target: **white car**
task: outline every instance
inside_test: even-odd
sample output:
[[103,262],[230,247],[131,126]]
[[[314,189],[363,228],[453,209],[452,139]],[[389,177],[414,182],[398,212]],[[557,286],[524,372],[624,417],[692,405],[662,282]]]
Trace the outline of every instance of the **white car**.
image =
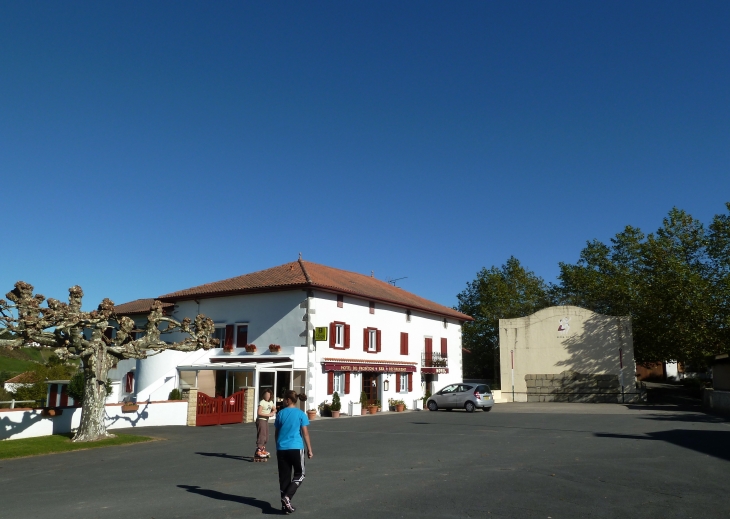
[[470,413],[479,408],[489,412],[494,404],[493,396],[488,385],[484,384],[463,383],[452,384],[445,387],[430,397],[427,402],[427,406],[430,411],[436,411],[440,409],[464,409]]

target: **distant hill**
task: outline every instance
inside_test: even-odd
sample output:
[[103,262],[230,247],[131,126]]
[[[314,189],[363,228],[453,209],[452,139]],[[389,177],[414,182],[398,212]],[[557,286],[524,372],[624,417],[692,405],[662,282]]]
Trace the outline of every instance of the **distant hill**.
[[39,364],[44,364],[53,353],[51,349],[45,349],[41,350],[33,348],[21,348],[12,350],[5,348],[0,348],[0,383],[20,373],[33,369],[33,367]]

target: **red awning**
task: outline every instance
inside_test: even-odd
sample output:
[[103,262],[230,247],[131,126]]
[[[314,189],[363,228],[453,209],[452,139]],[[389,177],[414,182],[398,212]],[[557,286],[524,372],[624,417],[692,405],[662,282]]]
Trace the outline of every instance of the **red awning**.
[[372,363],[344,362],[324,362],[324,371],[360,372],[389,373],[397,373],[416,372],[416,366],[407,364]]

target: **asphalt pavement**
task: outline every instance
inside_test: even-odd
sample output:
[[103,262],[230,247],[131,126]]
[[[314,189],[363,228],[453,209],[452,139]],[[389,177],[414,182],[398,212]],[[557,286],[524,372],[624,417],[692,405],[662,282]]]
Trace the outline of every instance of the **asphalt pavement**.
[[[310,427],[315,457],[307,465],[306,479],[294,500],[296,516],[318,518],[603,518],[710,518],[730,516],[730,423],[725,419],[672,406],[626,406],[606,404],[500,404],[491,412],[412,412],[314,421]],[[162,438],[151,443],[0,461],[0,518],[108,519],[239,518],[281,514],[275,460],[267,463],[252,463],[256,429],[250,424],[213,427],[159,427],[123,431]]]

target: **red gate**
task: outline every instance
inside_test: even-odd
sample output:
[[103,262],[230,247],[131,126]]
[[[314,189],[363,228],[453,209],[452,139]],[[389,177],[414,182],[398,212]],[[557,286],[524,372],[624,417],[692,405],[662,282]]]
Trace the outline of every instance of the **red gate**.
[[224,424],[243,423],[244,391],[240,391],[226,398],[222,397],[211,397],[203,393],[199,392],[197,396],[196,421],[196,426],[220,425]]

